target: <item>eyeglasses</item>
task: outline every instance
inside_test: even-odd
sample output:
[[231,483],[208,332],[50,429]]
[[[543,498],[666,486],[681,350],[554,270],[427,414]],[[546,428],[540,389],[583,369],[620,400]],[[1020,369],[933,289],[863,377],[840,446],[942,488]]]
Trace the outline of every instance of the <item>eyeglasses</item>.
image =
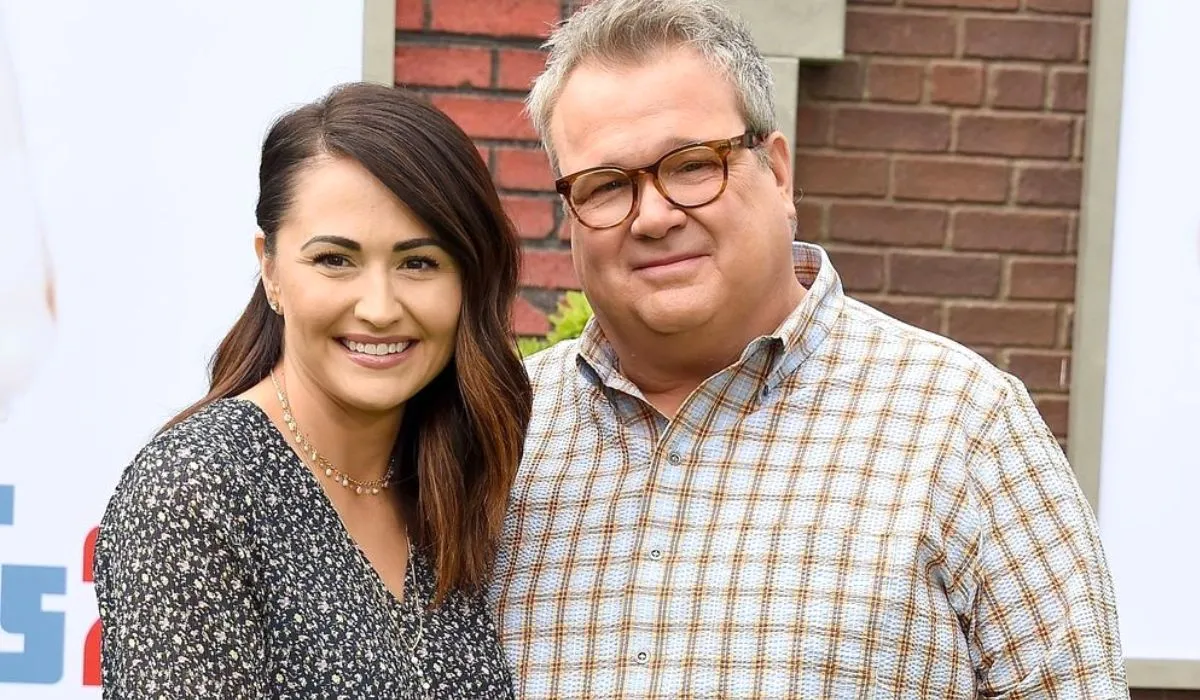
[[585,226],[595,229],[611,228],[623,224],[637,208],[640,189],[636,183],[642,174],[650,176],[658,192],[675,206],[687,209],[703,206],[716,200],[723,192],[728,182],[728,156],[736,147],[755,148],[763,142],[764,135],[748,132],[736,137],[687,145],[668,152],[651,165],[628,169],[609,166],[594,167],[560,178],[555,184],[557,192],[564,197],[575,216]]

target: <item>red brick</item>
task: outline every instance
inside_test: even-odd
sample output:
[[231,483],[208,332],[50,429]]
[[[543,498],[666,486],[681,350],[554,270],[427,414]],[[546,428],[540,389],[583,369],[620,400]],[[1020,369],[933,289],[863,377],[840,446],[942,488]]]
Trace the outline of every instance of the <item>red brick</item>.
[[1034,402],[1047,426],[1056,437],[1065,439],[1068,435],[1069,417],[1069,407],[1068,398],[1061,396],[1034,396]]
[[399,85],[408,85],[450,87],[489,87],[491,82],[491,51],[483,48],[412,45],[397,46],[395,53],[395,82]]
[[491,149],[485,146],[476,143],[476,149],[481,159],[485,165],[490,168],[491,160]]
[[883,196],[887,194],[889,173],[888,158],[879,156],[806,154],[801,152],[797,158],[796,185],[809,194],[818,195],[871,196]]
[[879,108],[846,107],[838,110],[835,116],[834,131],[834,145],[850,149],[926,152],[938,152],[947,150],[950,144],[951,128],[950,114],[942,112],[919,111]]
[[842,282],[844,288],[849,292],[879,291],[884,285],[884,255],[880,253],[840,249],[835,247],[828,249],[829,257]]
[[518,90],[528,90],[539,73],[543,70],[545,63],[545,55],[542,51],[518,49],[503,49],[498,52],[499,61],[498,78],[497,84],[499,88]]
[[1000,257],[960,254],[895,252],[890,257],[889,291],[893,293],[945,297],[994,297],[999,293],[1001,273]]
[[1052,347],[1056,341],[1058,330],[1058,320],[1056,310],[1053,305],[1031,305],[969,304],[950,304],[948,311],[948,335],[957,341],[967,344],[1039,347]]
[[521,100],[454,94],[442,94],[432,96],[432,103],[447,114],[469,135],[474,138],[497,139],[517,139],[532,140],[536,138],[536,134],[524,111]]
[[1082,15],[1086,16],[1092,14],[1093,0],[1026,0],[1026,9],[1035,12],[1070,14]]
[[1072,150],[1072,123],[1069,118],[1050,116],[1027,117],[1018,116],[963,115],[958,122],[957,151],[968,154],[1018,157],[1069,158]]
[[1006,200],[1008,195],[1010,168],[1006,165],[972,162],[953,159],[912,159],[898,158],[895,164],[894,181],[894,195],[897,199],[954,202],[1000,203]]
[[861,9],[849,9],[847,13],[845,33],[845,50],[852,53],[883,54],[894,56],[952,56],[956,49],[956,23],[954,18],[946,15],[914,13],[906,12],[902,14]]
[[1009,261],[1009,299],[1073,301],[1075,294],[1076,270],[1074,260],[1026,260],[1016,259]]
[[1028,166],[1019,171],[1017,183],[1016,202],[1021,204],[1078,208],[1081,200],[1082,180],[1081,169],[1077,166]]
[[424,0],[396,0],[395,7],[395,28],[401,30],[421,30],[424,25]]
[[1023,109],[1040,109],[1045,101],[1045,77],[1042,69],[1021,67],[994,67],[990,72],[989,104],[998,108]]
[[930,98],[933,103],[963,106],[975,106],[981,104],[983,92],[983,72],[980,66],[975,64],[934,63],[930,69]]
[[546,37],[560,17],[560,0],[432,0],[431,28],[436,31],[497,36]]
[[1018,10],[1020,0],[906,0],[905,6],[922,7],[937,7],[967,9],[1002,10]]
[[824,100],[857,100],[862,98],[864,90],[864,72],[861,64],[853,58],[825,65],[801,65],[800,84],[805,94],[813,98]]
[[944,313],[940,302],[917,301],[892,298],[878,298],[862,297],[864,302],[881,312],[910,325],[936,333],[941,332]]
[[829,144],[832,119],[831,109],[802,104],[798,109],[796,118],[797,122],[795,140],[796,145],[807,146],[817,146]]
[[539,250],[525,248],[522,254],[521,283],[525,286],[554,289],[580,289],[569,250]]
[[1070,384],[1070,354],[1057,351],[1036,351],[1014,350],[1009,355],[1007,370],[1018,377],[1030,391],[1068,391]]
[[496,147],[495,180],[500,188],[554,192],[554,179],[548,158],[542,149],[504,148]]
[[548,332],[549,324],[546,314],[522,297],[518,297],[515,301],[512,308],[513,322],[513,328],[516,334],[523,336],[541,336]]
[[824,219],[825,205],[820,203],[805,200],[797,205],[797,240],[815,242],[821,240],[824,236]]
[[955,213],[952,222],[952,247],[960,250],[1020,253],[1061,253],[1065,251],[1070,219],[1067,214],[1031,212],[975,210],[963,210]]
[[977,17],[967,17],[965,21],[965,56],[1000,59],[1058,60],[1063,61],[1074,60],[1077,56],[1079,36],[1078,22],[1065,21]]
[[887,246],[941,246],[945,240],[948,214],[946,210],[888,204],[863,204],[838,202],[831,205],[829,234],[831,239],[848,242],[877,244]]
[[1085,21],[1080,23],[1079,44],[1079,49],[1078,60],[1082,63],[1086,64],[1090,62],[1091,42],[1091,21]]
[[1075,120],[1074,131],[1074,143],[1072,153],[1072,158],[1078,160],[1083,158],[1086,141],[1086,122],[1082,116]]
[[1085,112],[1087,108],[1088,84],[1088,74],[1086,69],[1063,68],[1053,70],[1051,78],[1051,108],[1058,111],[1079,112]]
[[502,200],[505,210],[516,227],[521,237],[527,239],[542,239],[549,235],[555,226],[554,214],[555,205],[553,200],[545,198],[524,197],[516,196],[503,196]]
[[967,345],[969,349],[977,354],[983,359],[994,366],[998,366],[999,351],[997,348],[974,345]]
[[864,5],[895,5],[897,0],[847,0],[847,3],[851,5],[859,4]]
[[868,66],[866,78],[867,94],[870,100],[884,102],[913,103],[920,101],[923,91],[925,70],[923,64],[899,63],[875,60]]

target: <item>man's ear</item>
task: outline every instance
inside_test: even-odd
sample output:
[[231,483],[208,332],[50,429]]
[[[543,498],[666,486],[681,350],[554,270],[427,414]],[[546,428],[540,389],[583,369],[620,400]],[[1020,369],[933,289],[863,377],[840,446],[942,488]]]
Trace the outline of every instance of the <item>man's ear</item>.
[[791,146],[786,136],[781,131],[775,131],[767,137],[763,147],[768,156],[768,164],[774,176],[776,186],[780,195],[785,201],[789,215],[794,217],[796,213],[796,200],[793,185],[793,155]]

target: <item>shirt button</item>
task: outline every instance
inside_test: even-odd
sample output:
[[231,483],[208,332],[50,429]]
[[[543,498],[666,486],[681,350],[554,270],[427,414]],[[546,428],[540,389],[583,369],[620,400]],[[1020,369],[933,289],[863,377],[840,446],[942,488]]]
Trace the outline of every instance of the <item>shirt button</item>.
[[674,451],[669,454],[668,459],[669,463],[674,466],[678,466],[682,461],[682,457],[679,452]]
[[648,660],[648,655],[646,651],[642,651],[637,653],[636,657],[638,664],[645,664]]
[[654,549],[650,551],[650,555],[651,559],[656,560],[661,559],[662,555],[662,551],[658,549]]

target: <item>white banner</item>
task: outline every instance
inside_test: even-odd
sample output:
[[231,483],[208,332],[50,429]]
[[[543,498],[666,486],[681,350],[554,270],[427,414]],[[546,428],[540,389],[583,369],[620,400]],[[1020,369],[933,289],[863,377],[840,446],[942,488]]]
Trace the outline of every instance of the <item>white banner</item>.
[[1200,25],[1200,3],[1166,0],[1129,2],[1115,217],[1099,509],[1102,537],[1112,569],[1126,656],[1133,659],[1200,661],[1200,601],[1196,595],[1200,569],[1196,538],[1200,531],[1200,450],[1196,447],[1200,424],[1200,95],[1193,72],[1200,63],[1200,46],[1194,32]]
[[256,267],[252,248],[259,148],[268,125],[278,113],[363,75],[363,3],[310,0],[210,0],[193,4],[152,0],[0,0],[0,367],[0,599],[0,698],[98,698],[97,616],[90,578],[90,538],[122,469],[164,420],[202,395],[206,387],[206,362],[251,295]]

